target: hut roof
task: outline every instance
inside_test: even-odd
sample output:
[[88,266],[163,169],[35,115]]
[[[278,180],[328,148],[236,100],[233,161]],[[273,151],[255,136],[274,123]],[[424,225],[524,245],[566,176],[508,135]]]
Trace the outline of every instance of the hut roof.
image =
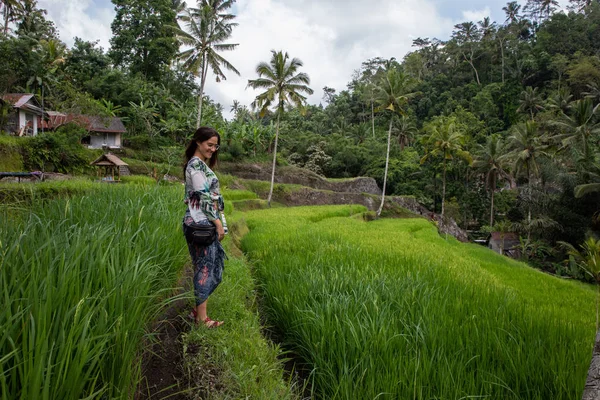
[[120,118],[116,117],[107,117],[86,115],[70,114],[65,114],[57,112],[47,112],[49,118],[44,127],[48,129],[55,129],[62,125],[64,125],[72,122],[82,127],[90,132],[107,133],[125,133],[126,130]]
[[102,166],[128,166],[128,164],[123,161],[118,157],[115,155],[111,153],[106,153],[108,154],[104,154],[94,161],[90,163],[91,165]]
[[41,107],[34,94],[20,93],[9,93],[2,96],[1,99],[7,103],[11,104],[15,108],[21,109],[28,110],[33,113],[39,115],[43,114]]

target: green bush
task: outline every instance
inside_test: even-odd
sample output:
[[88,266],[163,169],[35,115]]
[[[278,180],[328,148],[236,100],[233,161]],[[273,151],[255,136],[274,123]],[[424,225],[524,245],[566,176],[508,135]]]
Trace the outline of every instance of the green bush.
[[8,136],[0,135],[0,171],[7,172],[17,172],[23,170],[23,159],[21,153],[20,138]]
[[123,146],[136,150],[155,150],[165,146],[171,146],[174,144],[173,141],[165,137],[159,136],[153,136],[153,137],[143,135],[135,136],[123,138]]
[[71,125],[60,129],[55,132],[46,132],[33,137],[21,138],[24,167],[29,170],[40,170],[45,172],[76,173],[82,173],[90,169],[88,158],[84,148],[80,144],[81,137],[86,134],[85,130]]

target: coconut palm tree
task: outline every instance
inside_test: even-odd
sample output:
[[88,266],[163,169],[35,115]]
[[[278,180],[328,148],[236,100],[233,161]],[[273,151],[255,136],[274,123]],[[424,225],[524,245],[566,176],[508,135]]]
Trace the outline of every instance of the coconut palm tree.
[[407,105],[410,99],[416,95],[416,92],[412,92],[414,85],[413,80],[407,75],[392,67],[387,70],[374,85],[374,97],[378,107],[378,111],[386,110],[392,113],[390,117],[388,135],[383,187],[380,206],[377,211],[377,216],[380,216],[384,204],[387,175],[389,163],[389,154],[394,117],[398,115],[405,115]]
[[496,135],[488,137],[485,145],[479,145],[476,154],[473,166],[477,171],[485,175],[486,187],[490,192],[491,197],[490,216],[490,227],[494,225],[494,195],[498,179],[502,178],[509,179],[509,175],[505,168],[505,163],[501,158],[505,153],[505,147],[500,137]]
[[270,190],[267,201],[270,208],[274,184],[279,129],[281,116],[284,112],[285,105],[294,106],[303,109],[306,103],[306,98],[302,93],[310,95],[314,91],[308,86],[310,83],[310,79],[308,75],[302,72],[298,72],[299,68],[303,66],[303,62],[297,58],[290,58],[287,52],[278,51],[272,50],[272,56],[269,63],[263,62],[259,63],[256,68],[256,72],[260,78],[248,81],[248,87],[255,89],[265,89],[265,91],[256,96],[252,106],[260,109],[260,115],[263,116],[268,111],[269,107],[274,106],[277,117]]
[[[540,175],[540,159],[549,155],[546,152],[549,146],[542,142],[538,124],[533,119],[526,122],[516,125],[508,139],[510,151],[500,159],[512,162],[513,175],[516,177],[520,174],[524,174],[527,180],[528,204],[528,216],[526,226],[531,227],[532,223],[531,208],[532,178]],[[531,233],[528,229],[528,240]]]
[[8,35],[8,27],[9,23],[15,20],[23,11],[23,3],[19,0],[0,0],[0,4],[2,4],[2,9],[4,20],[4,35]]
[[183,61],[182,67],[200,78],[200,90],[198,98],[198,104],[197,127],[200,127],[202,116],[203,94],[208,72],[211,69],[217,82],[226,79],[223,68],[239,75],[239,71],[219,53],[223,51],[230,51],[235,49],[239,44],[224,43],[230,38],[233,27],[238,25],[232,21],[236,16],[225,12],[233,5],[234,0],[201,0],[198,4],[198,8],[186,8],[178,19],[184,24],[184,29],[178,30],[178,38],[184,45],[191,47],[179,53],[178,58]]
[[463,150],[463,145],[464,127],[457,123],[456,118],[452,117],[442,117],[435,120],[426,127],[427,134],[424,137],[424,141],[427,148],[425,156],[422,157],[421,163],[432,157],[441,156],[443,160],[442,191],[442,206],[441,215],[442,221],[444,220],[445,204],[446,181],[447,161],[454,159],[455,155],[466,160],[469,164],[472,162],[470,154]]
[[600,108],[600,103],[594,107],[591,98],[585,98],[574,102],[571,106],[571,115],[563,114],[559,120],[553,122],[553,125],[557,126],[565,133],[555,136],[554,138],[561,140],[563,147],[571,147],[581,143],[583,155],[587,153],[590,140],[600,135],[600,120],[596,117]]
[[536,113],[544,109],[543,104],[543,100],[541,96],[538,92],[538,88],[527,87],[521,94],[519,102],[520,104],[517,111],[523,113],[529,113],[532,121]]
[[506,13],[506,17],[505,23],[511,23],[516,22],[520,19],[519,12],[521,8],[521,4],[520,6],[517,1],[511,1],[513,2],[508,2],[506,6],[501,9]]
[[417,132],[417,128],[415,122],[409,117],[403,114],[394,124],[393,131],[397,136],[401,151],[403,151],[405,146],[409,146],[412,140]]

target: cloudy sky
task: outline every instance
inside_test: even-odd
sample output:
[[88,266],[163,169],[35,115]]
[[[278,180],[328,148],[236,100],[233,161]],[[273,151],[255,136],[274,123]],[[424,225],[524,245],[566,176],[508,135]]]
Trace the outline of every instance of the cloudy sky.
[[[476,22],[487,16],[501,24],[505,18],[502,7],[506,5],[507,0],[380,0],[376,2],[368,0],[238,0],[233,11],[237,16],[238,27],[234,30],[230,43],[240,43],[235,51],[223,54],[241,73],[240,78],[229,72],[227,81],[217,83],[210,76],[205,90],[211,97],[223,105],[227,114],[234,99],[245,105],[249,105],[258,93],[246,88],[247,80],[256,78],[255,68],[258,62],[270,60],[270,49],[287,51],[291,57],[300,58],[304,63],[303,71],[309,74],[314,93],[309,99],[310,103],[317,104],[322,100],[324,86],[332,87],[339,91],[345,89],[354,70],[359,68],[363,61],[379,56],[385,58],[394,57],[400,61],[411,48],[412,40],[418,37],[448,39],[455,24],[468,20]],[[48,17],[56,23],[62,40],[71,46],[76,36],[89,41],[98,40],[103,49],[108,50],[111,33],[110,26],[115,14],[113,4],[108,0],[39,0],[38,5],[48,11]],[[562,0],[560,4],[566,4],[568,0]]]

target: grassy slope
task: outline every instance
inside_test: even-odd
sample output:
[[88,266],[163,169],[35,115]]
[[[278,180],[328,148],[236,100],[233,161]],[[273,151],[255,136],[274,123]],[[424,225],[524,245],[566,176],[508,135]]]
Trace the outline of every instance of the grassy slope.
[[252,232],[244,238],[243,247],[257,264],[258,277],[263,285],[269,320],[279,331],[285,344],[299,355],[311,370],[316,392],[324,398],[420,398],[454,399],[469,396],[510,399],[572,399],[581,397],[594,339],[594,292],[591,287],[549,276],[479,247],[442,239],[426,220],[382,220],[366,223],[359,219],[342,217],[356,212],[347,207],[303,207],[295,209],[277,209],[248,212],[245,217]]

